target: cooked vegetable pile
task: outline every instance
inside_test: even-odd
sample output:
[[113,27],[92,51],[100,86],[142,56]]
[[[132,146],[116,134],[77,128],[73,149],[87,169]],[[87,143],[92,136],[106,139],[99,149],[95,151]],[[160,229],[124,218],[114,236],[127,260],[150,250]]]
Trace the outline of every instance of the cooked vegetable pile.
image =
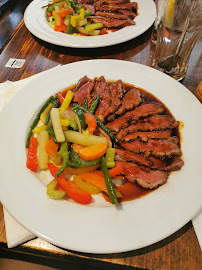
[[99,23],[89,23],[88,21],[88,17],[91,16],[91,11],[85,9],[85,7],[83,6],[78,5],[76,1],[74,0],[67,0],[63,1],[53,0],[53,3],[43,7],[41,7],[45,9],[46,18],[51,27],[53,27],[55,31],[62,32],[68,34],[75,34],[79,33],[84,35],[95,36],[100,34],[100,30],[103,26],[103,24],[98,22]]
[[[28,149],[27,156],[27,168],[34,172],[42,170],[49,170],[54,179],[47,185],[47,195],[53,199],[70,198],[79,203],[84,204],[89,204],[92,200],[92,195],[102,193],[109,197],[109,201],[113,204],[117,204],[121,195],[119,191],[113,183],[111,179],[120,173],[121,169],[115,166],[114,156],[115,150],[111,144],[119,142],[106,126],[93,115],[99,102],[99,94],[96,98],[88,110],[87,102],[84,98],[84,107],[72,103],[72,99],[74,94],[71,90],[67,90],[50,97],[40,109],[31,125],[27,136],[26,145]],[[100,129],[106,133],[105,137],[100,133]]]

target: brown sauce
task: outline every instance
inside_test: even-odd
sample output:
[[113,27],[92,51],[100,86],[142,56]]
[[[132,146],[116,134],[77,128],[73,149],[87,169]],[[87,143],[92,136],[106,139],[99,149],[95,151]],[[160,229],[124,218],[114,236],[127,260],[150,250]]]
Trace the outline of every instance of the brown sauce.
[[[139,186],[135,183],[132,183],[125,180],[123,180],[121,185],[115,187],[121,192],[123,198],[119,199],[120,202],[129,201],[139,198],[146,195],[150,193],[155,190],[145,189]],[[166,106],[158,99],[152,94],[141,88],[127,83],[123,83],[123,85],[124,93],[128,92],[130,89],[135,88],[141,92],[142,99],[142,103],[141,104],[149,103],[153,103],[162,105],[165,109],[164,113],[163,114],[174,118],[174,117]],[[75,88],[75,84],[74,86],[69,87],[63,91],[62,92],[64,98],[68,90],[74,91],[72,90]],[[177,136],[180,140],[180,135],[178,127],[173,133],[172,136]],[[106,201],[110,202],[109,197],[105,194],[103,194],[103,198],[104,197]],[[113,83],[115,81],[107,81],[109,85]],[[169,164],[169,157],[167,161]]]

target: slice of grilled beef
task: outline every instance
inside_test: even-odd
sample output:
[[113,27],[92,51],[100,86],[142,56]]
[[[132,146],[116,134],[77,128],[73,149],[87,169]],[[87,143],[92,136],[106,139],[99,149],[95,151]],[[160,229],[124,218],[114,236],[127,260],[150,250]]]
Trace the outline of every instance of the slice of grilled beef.
[[136,183],[144,188],[150,189],[154,189],[161,185],[162,185],[167,182],[168,176],[167,172],[156,170],[151,170],[148,168],[134,164],[129,162],[125,162],[117,161],[116,166],[120,167],[122,170],[121,174],[125,176],[129,182],[138,182]]
[[120,106],[123,94],[123,84],[121,80],[117,80],[119,81],[114,82],[109,86],[110,98],[110,106],[105,112],[103,116],[105,120],[106,117],[107,118],[108,115],[114,113],[118,108]]
[[166,166],[165,170],[169,172],[172,171],[177,171],[181,169],[184,164],[184,162],[181,158],[177,156],[174,156],[170,159],[169,159],[166,165]]
[[164,131],[159,131],[143,132],[135,132],[128,135],[122,138],[122,140],[128,142],[128,141],[132,141],[138,139],[138,138],[143,141],[147,141],[149,138],[162,139],[168,139],[171,135],[171,130],[162,130]]
[[151,131],[160,130],[177,128],[179,125],[179,121],[177,121],[173,118],[167,115],[155,115],[145,119],[138,123],[122,130],[117,134],[117,138],[120,140],[127,135],[138,131]]
[[105,11],[112,12],[120,10],[130,10],[136,12],[137,10],[137,3],[135,2],[129,2],[131,3],[116,4],[112,3],[112,4],[103,5],[99,6],[96,6],[96,11]]
[[174,155],[180,156],[181,155],[181,151],[178,145],[175,143],[169,140],[163,140],[159,139],[159,140],[154,139],[150,139],[146,142],[143,142],[139,140],[134,141],[130,142],[122,142],[120,143],[122,147],[123,147],[127,150],[131,151],[135,153],[142,153],[151,154],[156,157],[159,158],[166,156],[167,157]]
[[84,98],[87,97],[88,103],[89,105],[90,100],[90,96],[94,86],[94,81],[93,81],[86,76],[84,76],[84,77],[80,79],[75,88],[73,91],[74,92],[73,101],[79,103],[82,107],[84,103]]
[[118,161],[127,161],[140,164],[153,169],[163,170],[167,169],[166,168],[164,160],[158,159],[152,156],[146,157],[143,155],[134,153],[124,149],[115,149],[115,160]]
[[124,113],[128,110],[131,110],[138,106],[141,102],[142,101],[140,91],[136,90],[138,89],[132,88],[134,89],[129,90],[124,96],[122,100],[121,105],[117,111],[115,111],[115,113],[109,116],[107,120],[110,121],[114,121],[117,117],[118,116]]
[[95,113],[95,116],[99,118],[103,123],[104,119],[104,115],[106,111],[110,106],[110,95],[109,86],[104,77],[102,75],[100,78],[96,79],[94,87],[94,91],[91,94],[91,99],[90,104],[95,99],[98,94],[100,94],[100,101]]
[[125,10],[121,9],[117,11],[118,13],[126,15],[132,19],[133,19],[137,16],[137,12],[136,11],[134,12],[130,10]]
[[113,19],[126,20],[130,19],[130,17],[126,15],[113,12],[106,12],[98,11],[94,14],[97,16],[112,18]]
[[100,6],[112,4],[117,4],[130,3],[130,0],[97,0],[99,1],[95,1],[94,4],[95,7]]
[[122,116],[112,122],[106,125],[111,130],[115,132],[119,132],[120,129],[126,127],[131,123],[134,123],[141,118],[142,118],[157,114],[162,113],[164,110],[163,106],[157,104],[151,103],[147,103],[149,104],[144,104],[138,107],[133,110],[126,113]]
[[101,23],[104,25],[102,26],[109,29],[112,28],[121,28],[127,26],[134,25],[135,23],[134,21],[130,19],[124,20],[114,19],[105,17],[97,16],[91,16],[89,17],[91,22],[94,23]]
[[122,115],[126,111],[131,110],[138,106],[141,102],[142,101],[141,96],[141,92],[134,88],[130,90],[124,95],[124,97],[122,101],[122,106],[116,111],[116,115]]

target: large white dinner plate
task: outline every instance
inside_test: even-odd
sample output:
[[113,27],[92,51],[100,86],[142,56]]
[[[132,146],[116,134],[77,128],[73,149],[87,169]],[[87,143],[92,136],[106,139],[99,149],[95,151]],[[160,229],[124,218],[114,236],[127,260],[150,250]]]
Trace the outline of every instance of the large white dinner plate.
[[[1,174],[0,181],[0,200],[4,206],[17,221],[34,234],[58,246],[77,251],[91,253],[109,253],[129,251],[147,246],[167,237],[185,225],[202,207],[201,155],[202,151],[202,126],[201,122],[202,108],[198,100],[183,86],[175,80],[156,70],[142,65],[130,62],[117,60],[90,60],[63,65],[60,70],[42,74],[35,78],[15,95],[0,114],[1,131],[0,136],[0,170]],[[106,202],[103,198],[95,196],[93,204],[86,206],[64,200],[56,201],[47,197],[45,188],[35,175],[26,168],[26,152],[25,145],[26,135],[33,117],[48,97],[74,84],[85,75],[91,78],[104,75],[107,80],[116,80],[120,79],[128,83],[136,85],[150,92],[163,102],[170,110],[176,119],[185,123],[182,132],[182,151],[185,164],[180,171],[171,174],[167,183],[151,193],[133,201],[125,202],[118,206],[114,206]]]
[[156,8],[155,4],[153,0],[137,0],[138,6],[138,11],[139,15],[134,19],[136,24],[137,25],[126,27],[120,30],[106,35],[96,36],[81,36],[67,35],[59,32],[55,32],[48,24],[46,20],[44,11],[41,7],[48,4],[51,1],[47,0],[33,0],[27,8],[24,15],[24,21],[26,26],[31,33],[42,40],[43,40],[52,44],[68,47],[81,48],[87,48],[104,47],[121,43],[127,41],[136,37],[140,35],[152,26],[156,16]]

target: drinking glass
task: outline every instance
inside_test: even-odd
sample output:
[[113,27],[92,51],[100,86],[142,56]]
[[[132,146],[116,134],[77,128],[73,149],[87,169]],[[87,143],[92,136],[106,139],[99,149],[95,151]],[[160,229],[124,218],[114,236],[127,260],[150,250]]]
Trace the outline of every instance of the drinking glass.
[[[157,10],[157,16],[155,21],[153,34],[152,39],[156,46],[152,63],[152,67],[156,68],[166,73],[176,79],[179,80],[183,79],[186,74],[188,66],[189,59],[192,51],[195,45],[202,35],[202,0],[156,0]],[[156,32],[156,40],[155,37],[155,30]]]

